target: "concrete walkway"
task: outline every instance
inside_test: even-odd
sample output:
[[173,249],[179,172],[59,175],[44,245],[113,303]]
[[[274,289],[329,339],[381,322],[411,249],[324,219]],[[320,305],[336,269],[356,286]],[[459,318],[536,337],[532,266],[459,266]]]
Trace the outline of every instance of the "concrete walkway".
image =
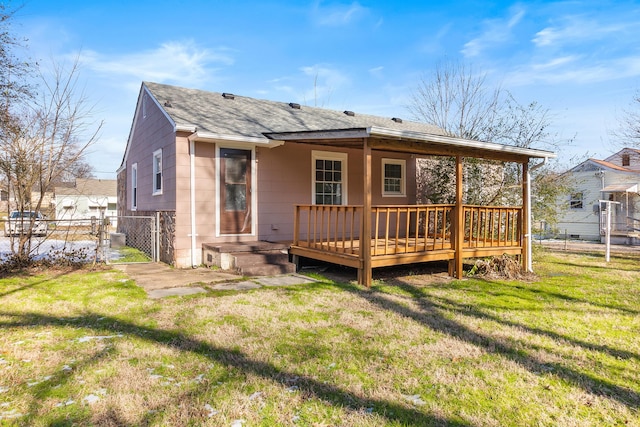
[[230,273],[206,268],[184,269],[173,268],[163,263],[134,263],[132,264],[117,264],[113,267],[122,271],[126,274],[147,292],[148,296],[153,299],[171,296],[184,296],[207,292],[207,289],[214,290],[246,290],[259,288],[265,286],[287,286],[312,283],[316,280],[297,274],[289,274],[267,277],[260,277],[246,278]]

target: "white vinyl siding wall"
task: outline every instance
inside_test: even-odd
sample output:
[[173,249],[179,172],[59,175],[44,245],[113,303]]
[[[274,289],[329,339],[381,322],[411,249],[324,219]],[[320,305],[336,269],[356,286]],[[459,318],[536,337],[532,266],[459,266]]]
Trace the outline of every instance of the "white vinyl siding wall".
[[[574,185],[575,191],[583,193],[583,209],[569,209],[570,194],[566,194],[558,203],[559,210],[561,213],[557,226],[558,232],[562,237],[565,233],[569,236],[579,236],[580,239],[591,240],[600,240],[600,234],[599,211],[598,209],[599,201],[607,195],[601,192],[603,181],[596,171],[573,172]],[[639,182],[640,177],[636,174],[624,173],[618,173],[607,169],[604,174],[604,186],[615,184],[619,184],[628,183],[633,184]]]

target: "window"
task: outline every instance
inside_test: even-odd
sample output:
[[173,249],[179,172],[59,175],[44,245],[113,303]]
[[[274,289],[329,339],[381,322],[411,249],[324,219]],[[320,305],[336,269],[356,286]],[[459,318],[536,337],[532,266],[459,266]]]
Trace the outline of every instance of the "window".
[[162,194],[162,149],[153,152],[153,194],[155,195]]
[[136,163],[132,165],[131,176],[132,193],[131,196],[131,209],[134,210],[137,208],[137,163]]
[[584,196],[582,192],[578,192],[571,194],[571,195],[569,203],[569,208],[572,209],[583,209],[584,205],[583,200]]
[[347,169],[347,153],[339,153],[316,151],[312,151],[313,171],[313,203],[320,205],[341,205],[347,203],[346,193]]
[[622,166],[630,166],[630,155],[628,154],[622,154]]
[[401,159],[382,159],[382,192],[383,196],[404,196],[406,187],[405,182],[406,161]]

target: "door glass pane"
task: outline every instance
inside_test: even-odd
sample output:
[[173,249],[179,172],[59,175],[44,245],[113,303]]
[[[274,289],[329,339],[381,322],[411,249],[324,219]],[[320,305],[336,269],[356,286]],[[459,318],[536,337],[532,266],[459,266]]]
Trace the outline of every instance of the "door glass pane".
[[230,183],[238,184],[242,184],[246,183],[246,158],[237,158],[229,157],[225,159],[225,170],[226,168],[225,182]]
[[225,184],[225,211],[246,211],[246,186],[243,184]]
[[246,211],[246,182],[247,164],[246,157],[238,158],[240,157],[225,157],[225,211]]

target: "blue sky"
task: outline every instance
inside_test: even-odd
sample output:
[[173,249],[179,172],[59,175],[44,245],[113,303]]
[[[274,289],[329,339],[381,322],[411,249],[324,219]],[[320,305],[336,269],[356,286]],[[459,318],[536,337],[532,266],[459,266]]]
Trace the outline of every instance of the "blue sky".
[[621,110],[629,107],[633,95],[640,87],[640,2],[616,1],[505,2],[499,1],[278,1],[270,0],[248,1],[126,1],[114,0],[110,2],[27,0],[14,21],[13,33],[28,37],[29,55],[46,66],[53,61],[70,64],[77,56],[81,61],[81,80],[90,99],[96,106],[95,118],[105,122],[100,141],[94,145],[88,158],[99,178],[114,178],[124,151],[141,82],[145,80],[259,98],[411,119],[407,106],[420,79],[444,59],[459,60],[487,73],[490,82],[511,91],[520,103],[537,102],[551,111],[554,130],[563,139],[575,137],[573,145],[565,145],[559,153],[561,163],[568,164],[573,156],[605,157],[619,149],[610,132],[617,127]]

